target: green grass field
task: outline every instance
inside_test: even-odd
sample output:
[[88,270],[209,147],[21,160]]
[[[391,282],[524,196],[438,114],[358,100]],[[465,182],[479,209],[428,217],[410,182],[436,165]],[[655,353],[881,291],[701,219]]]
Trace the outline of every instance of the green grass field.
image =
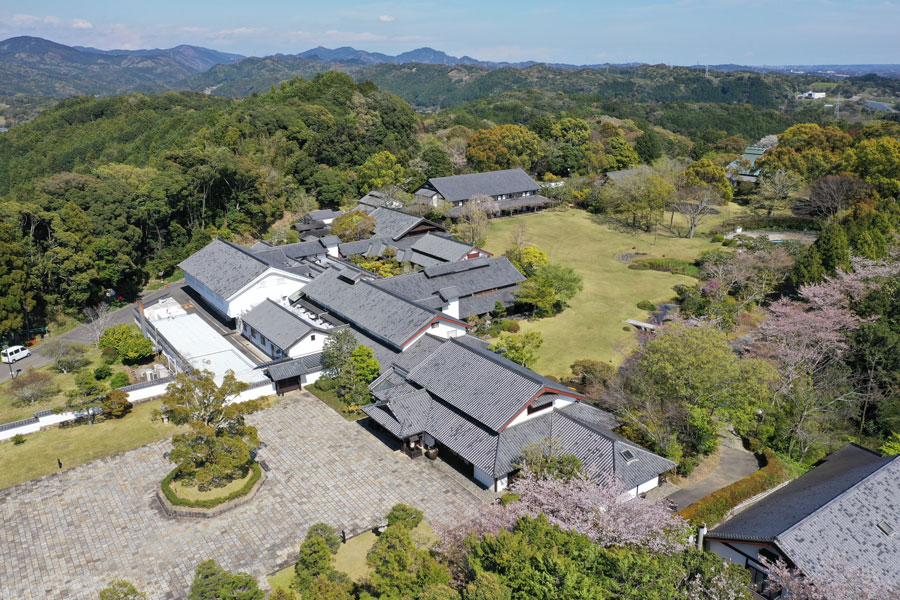
[[55,428],[26,436],[25,443],[18,445],[8,442],[0,443],[0,488],[4,488],[58,471],[57,458],[61,460],[65,469],[136,448],[169,437],[178,429],[174,426],[150,419],[153,411],[161,406],[159,400],[138,405],[123,419],[100,422],[94,425],[82,425],[66,428]]
[[[371,571],[366,561],[368,553],[378,538],[371,530],[349,539],[346,544],[341,545],[335,557],[335,568],[349,576],[352,581],[357,582],[361,581],[369,575]],[[419,548],[428,549],[439,540],[429,524],[423,521],[412,532],[413,538]],[[291,591],[289,587],[294,576],[294,565],[283,569],[268,577],[268,582],[274,592],[280,588]]]
[[649,315],[635,306],[642,298],[657,303],[673,298],[673,285],[697,281],[689,277],[654,271],[628,269],[628,263],[616,259],[626,253],[646,253],[649,257],[694,260],[702,250],[714,248],[706,232],[724,220],[742,212],[742,207],[731,204],[720,208],[721,214],[704,221],[693,240],[679,238],[664,229],[653,233],[636,232],[612,226],[585,211],[574,209],[536,213],[492,221],[485,249],[499,256],[511,245],[510,233],[521,222],[528,228],[528,242],[547,252],[551,261],[572,267],[584,278],[584,289],[564,312],[552,318],[523,322],[522,332],[541,331],[544,341],[535,370],[545,375],[564,376],[570,373],[570,366],[574,360],[588,358],[618,365],[635,345],[636,336],[633,330],[624,331],[623,319],[644,319]]

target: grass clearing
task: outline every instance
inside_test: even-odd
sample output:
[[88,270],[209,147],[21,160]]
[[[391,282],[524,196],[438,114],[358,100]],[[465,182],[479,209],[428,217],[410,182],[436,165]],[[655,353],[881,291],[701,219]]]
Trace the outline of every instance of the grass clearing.
[[565,376],[574,360],[588,358],[618,365],[637,344],[634,330],[623,331],[623,319],[645,320],[649,315],[635,306],[641,299],[657,303],[673,298],[673,285],[697,283],[695,278],[657,271],[629,269],[629,263],[617,259],[622,254],[645,254],[647,258],[665,258],[692,261],[704,250],[717,247],[706,234],[721,222],[744,212],[741,206],[731,204],[719,208],[721,214],[709,217],[699,228],[693,239],[680,238],[665,230],[648,233],[631,231],[605,223],[595,215],[576,209],[542,212],[491,221],[486,250],[500,256],[510,245],[510,233],[521,222],[528,228],[528,242],[547,252],[551,261],[572,267],[584,278],[584,289],[564,312],[551,318],[522,322],[522,332],[539,331],[545,340],[535,370],[546,375]]
[[173,481],[170,485],[171,490],[180,498],[184,500],[193,501],[213,500],[225,497],[234,492],[241,489],[249,481],[253,475],[253,471],[249,469],[247,473],[244,477],[233,480],[221,487],[216,487],[202,492],[197,486],[189,485],[177,480]]
[[[346,543],[341,545],[335,557],[335,568],[349,576],[352,581],[359,582],[368,577],[371,571],[366,561],[368,553],[377,540],[377,536],[370,530],[350,539]],[[436,534],[426,522],[422,521],[412,532],[413,539],[418,547],[424,549],[430,549],[438,540]],[[291,565],[268,577],[268,582],[274,592],[281,588],[290,591],[290,585],[294,575],[294,566]]]
[[58,471],[57,458],[61,460],[65,469],[136,448],[169,437],[178,430],[176,426],[152,420],[152,412],[161,406],[161,401],[152,401],[135,406],[129,414],[122,419],[99,422],[94,425],[81,425],[65,428],[55,428],[26,436],[26,442],[17,446],[10,442],[0,443],[0,488],[4,488]]
[[354,422],[367,416],[360,411],[347,411],[347,405],[338,397],[336,389],[327,390],[321,388],[315,384],[304,387],[303,389],[310,392],[333,410],[339,414],[348,421]]
[[[53,378],[53,384],[58,390],[54,396],[41,401],[30,404],[22,404],[15,402],[9,392],[10,380],[0,384],[0,424],[32,417],[35,412],[66,406],[66,392],[76,388],[75,372],[59,373],[52,364],[34,369],[37,371],[51,374]],[[93,345],[84,345],[86,352],[84,357],[89,363],[82,369],[93,370],[103,364],[99,348]],[[113,374],[120,371],[127,372],[128,369],[120,364],[115,364],[109,366]],[[6,364],[1,364],[0,368],[6,368]]]

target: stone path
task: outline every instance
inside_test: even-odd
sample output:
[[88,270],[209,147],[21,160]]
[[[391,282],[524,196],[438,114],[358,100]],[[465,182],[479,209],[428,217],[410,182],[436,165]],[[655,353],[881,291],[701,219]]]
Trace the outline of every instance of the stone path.
[[681,510],[700,499],[758,470],[759,466],[758,462],[752,453],[744,449],[739,439],[732,435],[723,436],[722,444],[720,448],[720,464],[708,476],[668,496],[668,499],[676,505],[677,510]]
[[151,599],[184,599],[197,563],[212,557],[229,570],[249,571],[263,583],[265,575],[291,562],[308,526],[322,520],[340,529],[366,529],[379,522],[395,503],[404,502],[422,509],[431,522],[455,522],[473,513],[484,498],[473,484],[457,479],[426,460],[411,460],[392,451],[364,429],[346,421],[307,392],[297,392],[282,403],[251,418],[267,445],[259,454],[270,468],[267,480],[252,502],[212,519],[168,518],[158,507],[153,492],[172,465],[162,457],[170,443],[161,442],[0,491],[0,598],[8,600],[97,598],[97,591],[114,578],[126,578],[148,592]]

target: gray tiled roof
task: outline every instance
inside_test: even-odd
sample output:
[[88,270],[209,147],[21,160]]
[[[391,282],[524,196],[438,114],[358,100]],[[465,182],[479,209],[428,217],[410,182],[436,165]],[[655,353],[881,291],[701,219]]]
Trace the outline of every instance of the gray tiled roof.
[[379,238],[385,237],[395,240],[401,237],[413,228],[421,223],[429,222],[424,218],[387,208],[382,207],[374,210],[368,215],[376,219],[376,224],[372,237]]
[[434,257],[445,262],[455,262],[462,259],[469,252],[475,247],[453,239],[447,236],[439,235],[431,233],[427,233],[416,241],[412,246],[412,250],[427,255]]
[[278,381],[317,372],[322,370],[322,354],[319,353],[300,357],[293,359],[286,359],[270,363],[264,367],[273,380]]
[[409,372],[408,379],[423,387],[469,416],[497,432],[525,407],[527,403],[544,387],[574,394],[569,388],[545,378],[488,350],[483,350],[451,339]]
[[258,276],[267,270],[268,264],[243,247],[220,239],[215,239],[206,246],[183,261],[179,265],[184,271],[221,297],[228,298]]
[[445,200],[452,202],[465,201],[478,194],[485,194],[491,196],[540,190],[540,186],[521,169],[511,169],[498,171],[432,178],[427,182],[438,191]]
[[314,279],[303,288],[303,296],[314,303],[319,305],[374,337],[389,344],[398,350],[416,334],[431,323],[440,313],[377,287],[365,278],[354,281],[349,280],[336,269],[328,269]]
[[[401,275],[376,281],[375,285],[420,302],[424,302],[437,295],[441,289],[456,287],[462,299],[460,316],[464,318],[474,314],[483,314],[492,310],[498,300],[507,306],[513,303],[518,283],[525,279],[506,257],[497,258],[479,258],[429,267],[422,271],[405,275]],[[510,288],[501,293],[474,295],[499,288]]]
[[828,575],[835,555],[866,569],[873,569],[887,581],[900,585],[900,536],[888,537],[878,529],[878,523],[887,522],[895,531],[900,531],[900,456],[883,456],[851,443],[828,456],[821,464],[777,491],[759,501],[709,532],[709,538],[773,543],[806,574],[814,578]]
[[269,299],[266,299],[246,313],[242,318],[243,322],[252,327],[283,350],[286,351],[310,332],[319,329],[288,309]]
[[613,183],[619,183],[641,172],[641,168],[637,167],[636,168],[626,169],[616,171],[612,171],[605,173],[606,178]]
[[307,216],[312,220],[320,220],[331,219],[335,218],[341,214],[341,211],[336,211],[332,209],[322,209],[309,212]]

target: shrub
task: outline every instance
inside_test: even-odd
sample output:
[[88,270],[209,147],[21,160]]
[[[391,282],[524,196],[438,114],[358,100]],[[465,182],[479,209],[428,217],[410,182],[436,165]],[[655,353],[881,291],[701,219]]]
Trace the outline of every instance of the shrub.
[[410,530],[414,529],[423,519],[423,512],[408,505],[400,503],[394,506],[387,516],[387,521],[389,526],[397,525]]
[[335,554],[338,550],[341,544],[341,538],[333,527],[325,523],[314,523],[309,529],[306,535],[306,539],[310,539],[316,537],[323,539],[331,550],[332,554]]
[[822,229],[821,223],[814,219],[794,216],[780,215],[775,215],[770,217],[764,216],[752,216],[740,217],[724,221],[720,227],[725,230],[732,230],[737,227],[741,227],[746,230],[784,230],[807,231],[817,231]]
[[500,504],[504,507],[516,502],[520,499],[520,495],[513,493],[504,493],[500,498]]
[[93,372],[94,378],[99,381],[104,380],[110,377],[112,373],[110,367],[106,365],[102,365],[102,366],[95,368]]
[[100,338],[99,345],[103,348],[114,348],[124,361],[133,363],[143,361],[153,355],[153,343],[132,327],[123,324],[110,327],[106,329]]
[[521,328],[520,324],[516,321],[511,319],[505,319],[501,321],[501,326],[502,330],[507,332],[514,333],[518,333]]
[[58,391],[56,387],[53,383],[53,376],[47,372],[37,371],[30,367],[26,372],[13,379],[8,385],[9,393],[16,403],[29,404],[47,399],[55,395]]
[[724,242],[725,238],[723,234],[714,234],[711,239],[711,243],[719,243]]
[[20,445],[24,443],[25,443],[26,439],[23,434],[15,434],[11,439],[14,445]]
[[115,348],[109,347],[104,347],[101,351],[101,359],[106,365],[110,365],[114,363],[118,360],[119,356],[118,352]]
[[648,300],[642,300],[637,303],[637,308],[646,311],[656,311],[656,305]]
[[251,476],[245,484],[239,489],[224,497],[212,499],[191,501],[183,499],[177,496],[171,488],[171,483],[179,472],[179,468],[177,467],[165,477],[161,484],[161,488],[168,501],[175,506],[183,506],[193,508],[211,508],[223,503],[233,500],[249,493],[261,476],[262,472],[260,466],[254,462],[249,465],[252,472]]
[[782,460],[770,450],[766,449],[762,452],[766,462],[765,466],[746,477],[709,495],[680,511],[679,515],[695,525],[706,524],[709,528],[718,523],[727,515],[730,510],[742,502],[775,486],[787,480],[789,476],[789,472]]
[[124,387],[130,384],[130,380],[128,374],[122,371],[114,373],[109,381],[110,389],[115,389],[119,388]]
[[326,392],[335,390],[338,384],[338,380],[335,378],[324,376],[318,379],[313,385],[316,389]]
[[737,244],[737,240],[733,238],[729,238],[731,239],[725,239],[722,243],[723,246],[728,247],[733,246]]

